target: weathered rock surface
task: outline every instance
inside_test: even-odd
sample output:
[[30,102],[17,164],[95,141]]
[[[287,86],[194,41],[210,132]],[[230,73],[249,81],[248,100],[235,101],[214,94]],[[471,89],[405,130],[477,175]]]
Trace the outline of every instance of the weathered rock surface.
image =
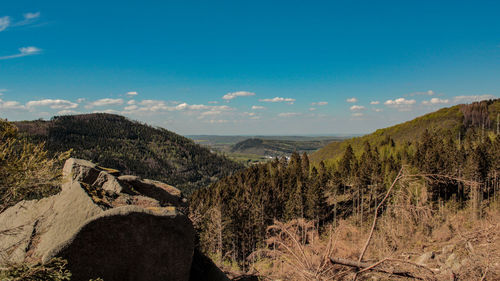
[[76,159],[68,159],[63,169],[64,179],[60,193],[50,197],[35,201],[23,201],[0,214],[0,264],[45,261],[57,256],[68,259],[68,266],[73,275],[72,280],[87,280],[101,276],[105,281],[122,280],[189,280],[194,250],[194,230],[190,221],[182,212],[188,205],[178,189],[163,183],[149,180],[143,180],[133,176],[120,176],[118,171],[99,167],[88,161]]

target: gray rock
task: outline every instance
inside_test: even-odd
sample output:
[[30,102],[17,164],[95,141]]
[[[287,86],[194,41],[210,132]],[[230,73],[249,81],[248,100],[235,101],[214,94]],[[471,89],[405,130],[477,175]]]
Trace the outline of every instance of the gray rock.
[[72,279],[77,281],[100,277],[107,281],[120,280],[188,280],[190,271],[194,248],[194,231],[190,221],[186,216],[174,211],[168,211],[157,213],[134,206],[126,206],[108,210],[88,220],[69,240],[50,251],[43,259],[45,263],[53,257],[58,256],[68,260],[68,266],[72,274]]
[[23,201],[0,213],[0,265],[25,262],[46,262],[55,257],[62,257],[68,260],[68,266],[73,275],[72,280],[85,280],[100,277],[107,281],[120,280],[189,280],[194,248],[194,229],[189,219],[181,212],[187,205],[179,190],[164,183],[148,180],[142,180],[133,176],[118,176],[118,171],[99,167],[88,161],[71,158],[65,164],[63,170],[64,178],[60,194],[34,201]]

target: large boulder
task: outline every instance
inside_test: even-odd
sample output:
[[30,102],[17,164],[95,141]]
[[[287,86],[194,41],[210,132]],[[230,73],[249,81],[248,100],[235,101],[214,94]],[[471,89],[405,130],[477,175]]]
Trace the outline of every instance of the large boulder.
[[73,275],[71,280],[85,280],[100,277],[107,281],[120,280],[189,280],[194,250],[194,230],[190,221],[183,212],[187,205],[186,200],[177,189],[164,183],[148,180],[143,180],[133,176],[120,176],[118,171],[100,167],[90,162],[73,158],[66,161],[63,171],[64,180],[59,194],[39,200],[21,202],[0,214],[0,265],[27,262],[46,262],[55,257],[62,257],[68,260],[68,266]]

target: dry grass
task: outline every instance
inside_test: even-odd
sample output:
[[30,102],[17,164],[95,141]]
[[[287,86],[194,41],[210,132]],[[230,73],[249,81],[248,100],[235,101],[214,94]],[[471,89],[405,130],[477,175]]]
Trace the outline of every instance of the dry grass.
[[[403,180],[394,191],[384,211],[379,217],[367,250],[363,260],[385,270],[395,269],[408,271],[423,280],[500,280],[500,204],[492,202],[483,209],[482,219],[476,219],[469,207],[462,209],[452,202],[435,207],[430,203],[424,181],[417,178]],[[358,280],[370,280],[374,277],[383,280],[394,280],[402,277],[367,270],[360,273],[360,269],[328,263],[328,256],[357,261],[370,234],[370,225],[359,226],[355,219],[339,220],[334,230],[327,225],[324,235],[320,237],[313,223],[302,220],[294,220],[288,223],[276,222],[269,230],[268,248],[255,253],[250,257],[256,260],[253,270],[271,280],[352,280],[356,274]],[[433,257],[416,264],[420,256],[430,253]]]

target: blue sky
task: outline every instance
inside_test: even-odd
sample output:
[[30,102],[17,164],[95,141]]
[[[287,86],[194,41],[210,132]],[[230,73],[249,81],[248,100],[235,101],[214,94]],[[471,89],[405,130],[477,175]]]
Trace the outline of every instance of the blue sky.
[[500,96],[500,5],[497,1],[26,1],[3,2],[0,7],[0,117],[15,120],[49,118],[54,115],[93,112],[108,112],[120,114],[183,134],[332,134],[367,133],[379,128],[399,123],[446,106]]

